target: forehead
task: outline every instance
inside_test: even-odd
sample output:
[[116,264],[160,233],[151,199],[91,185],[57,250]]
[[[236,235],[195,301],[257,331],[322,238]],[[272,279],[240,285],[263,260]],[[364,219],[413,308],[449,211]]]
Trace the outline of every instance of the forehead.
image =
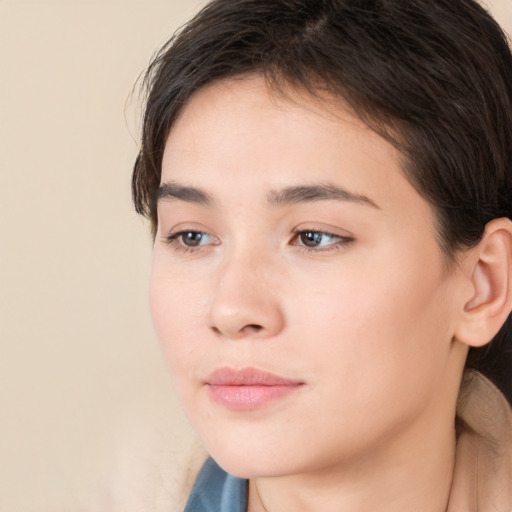
[[[192,96],[171,129],[165,148],[163,163],[163,174],[180,171],[178,163],[198,164],[202,158],[201,167],[213,169],[217,163],[223,162],[227,171],[236,158],[247,158],[244,166],[237,169],[240,174],[256,167],[263,175],[271,157],[274,162],[271,168],[284,172],[289,160],[306,157],[312,174],[319,171],[318,167],[327,158],[335,157],[339,159],[338,166],[345,162],[349,163],[355,152],[346,151],[352,145],[356,145],[362,160],[376,159],[400,169],[401,155],[396,149],[350,112],[343,100],[325,96],[313,96],[301,89],[290,88],[278,94],[268,88],[264,78],[258,75],[251,75],[247,77],[219,81],[202,88]],[[296,166],[295,172],[300,173],[301,166]],[[192,164],[188,172],[195,170]]]
[[431,208],[404,176],[401,165],[402,155],[396,148],[350,112],[343,103],[315,97],[301,90],[291,89],[283,95],[270,94],[263,77],[252,76],[244,78],[220,81],[203,88],[192,97],[171,129],[165,148],[162,166],[162,183],[172,182],[201,189],[220,202],[265,201],[273,191],[315,183],[329,183],[341,188],[356,196],[369,198],[388,215],[403,216],[405,211],[411,218],[420,215],[428,219],[430,229],[433,223]]

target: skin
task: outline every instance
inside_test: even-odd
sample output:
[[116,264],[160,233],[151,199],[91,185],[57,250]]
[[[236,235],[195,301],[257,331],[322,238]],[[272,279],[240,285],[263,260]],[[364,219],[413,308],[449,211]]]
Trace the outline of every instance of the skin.
[[[249,511],[409,511],[445,511],[453,472],[455,444],[454,420],[456,399],[467,347],[453,339],[468,291],[461,265],[449,266],[436,240],[433,211],[402,174],[399,152],[338,104],[334,107],[299,91],[288,90],[287,99],[270,96],[262,78],[255,76],[213,84],[195,93],[171,131],[164,150],[162,173],[163,196],[158,203],[158,229],[155,241],[150,290],[152,318],[185,410],[212,457],[228,472],[249,479]],[[218,367],[262,369],[302,383],[293,393],[250,411],[232,411],[214,402],[204,381]],[[292,201],[282,189],[322,184],[347,190],[345,197]],[[307,247],[305,231],[316,232],[316,246]],[[190,233],[199,245],[192,245],[184,234]]]

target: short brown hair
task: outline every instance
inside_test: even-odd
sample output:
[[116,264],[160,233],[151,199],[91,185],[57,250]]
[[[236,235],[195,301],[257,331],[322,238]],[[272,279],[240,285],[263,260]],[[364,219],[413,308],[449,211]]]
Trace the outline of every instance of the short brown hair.
[[[149,67],[144,82],[147,94],[141,148],[134,167],[132,187],[136,211],[150,218],[154,234],[157,226],[156,197],[161,175],[161,163],[166,140],[175,120],[194,92],[207,84],[226,78],[253,73],[262,73],[273,90],[283,92],[290,85],[302,87],[313,95],[323,92],[343,99],[364,122],[399,148],[403,155],[403,172],[418,192],[430,202],[436,214],[439,244],[449,259],[459,250],[477,244],[490,220],[501,217],[512,218],[512,59],[506,36],[491,16],[473,0],[213,0],[174,36],[160,51]],[[487,367],[494,353],[501,355],[512,347],[510,318],[488,349],[471,351],[470,365],[490,373]],[[511,386],[510,379],[501,379],[500,386]]]

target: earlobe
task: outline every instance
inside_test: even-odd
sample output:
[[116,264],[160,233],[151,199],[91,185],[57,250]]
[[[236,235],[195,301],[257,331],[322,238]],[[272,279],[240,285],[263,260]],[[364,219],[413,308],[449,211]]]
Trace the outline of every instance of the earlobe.
[[477,347],[482,346],[491,341],[506,320],[512,309],[512,222],[504,217],[492,221],[487,224],[484,235],[478,245],[471,250],[471,256],[468,260],[471,267],[468,271],[468,276],[471,286],[471,295],[465,302],[455,334],[457,340],[470,346]]

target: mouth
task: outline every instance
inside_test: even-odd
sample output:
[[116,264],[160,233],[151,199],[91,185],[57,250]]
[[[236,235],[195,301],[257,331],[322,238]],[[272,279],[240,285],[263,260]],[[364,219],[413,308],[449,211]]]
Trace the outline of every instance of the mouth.
[[211,399],[217,404],[234,411],[248,411],[260,408],[267,404],[288,396],[302,387],[304,382],[290,379],[262,370],[250,367],[239,369],[226,368],[218,368],[207,377],[206,382]]

